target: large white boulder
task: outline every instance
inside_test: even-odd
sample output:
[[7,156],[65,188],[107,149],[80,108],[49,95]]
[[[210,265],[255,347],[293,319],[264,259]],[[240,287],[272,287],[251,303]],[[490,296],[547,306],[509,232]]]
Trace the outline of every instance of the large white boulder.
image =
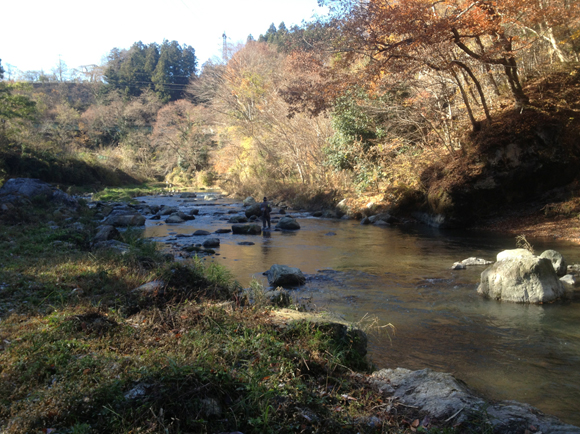
[[530,257],[534,256],[533,253],[526,249],[520,248],[517,249],[505,250],[497,254],[496,261],[501,261],[507,259],[519,258],[524,257]]
[[530,254],[519,257],[513,257],[508,259],[500,260],[483,272],[481,276],[481,282],[477,290],[478,293],[486,297],[498,300],[520,303],[541,303],[550,302],[559,298],[565,294],[565,288],[558,278],[550,260],[534,256]]

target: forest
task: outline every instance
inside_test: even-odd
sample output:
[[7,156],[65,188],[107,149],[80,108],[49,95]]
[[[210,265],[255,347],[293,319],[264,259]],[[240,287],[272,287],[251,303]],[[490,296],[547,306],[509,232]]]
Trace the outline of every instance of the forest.
[[[112,48],[105,64],[73,74],[61,63],[49,74],[31,71],[14,76],[0,69],[3,79],[0,83],[0,180],[16,176],[33,176],[64,185],[89,185],[95,189],[123,182],[164,181],[178,188],[217,186],[233,196],[264,195],[306,204],[335,204],[345,196],[358,203],[379,202],[404,208],[408,204],[440,213],[459,201],[457,190],[467,185],[513,183],[515,179],[497,176],[497,170],[517,172],[516,163],[498,169],[497,160],[509,158],[507,146],[515,142],[520,156],[534,147],[534,155],[558,154],[558,159],[538,160],[535,167],[559,168],[557,180],[536,169],[531,171],[542,183],[518,175],[517,183],[535,185],[508,195],[514,200],[575,182],[573,166],[580,155],[577,142],[579,101],[580,5],[571,0],[442,1],[326,0],[330,16],[298,26],[273,25],[262,35],[226,49],[221,60],[199,65],[193,47],[166,40],[161,44],[134,43],[129,49]],[[477,199],[488,208],[498,207],[496,189],[490,187]],[[545,129],[558,132],[541,140]],[[464,212],[453,205],[452,216]],[[66,172],[66,167],[84,167]]]

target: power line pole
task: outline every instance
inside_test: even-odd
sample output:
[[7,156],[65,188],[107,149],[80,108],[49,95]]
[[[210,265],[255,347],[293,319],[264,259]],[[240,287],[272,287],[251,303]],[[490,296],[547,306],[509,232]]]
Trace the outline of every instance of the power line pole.
[[227,37],[225,31],[224,32],[222,36],[223,40],[222,54],[222,58],[225,64],[227,61]]

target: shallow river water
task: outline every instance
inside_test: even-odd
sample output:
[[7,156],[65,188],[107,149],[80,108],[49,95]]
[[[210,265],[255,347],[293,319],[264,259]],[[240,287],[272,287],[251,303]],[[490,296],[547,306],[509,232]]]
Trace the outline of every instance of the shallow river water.
[[[253,277],[268,284],[262,273],[277,263],[300,268],[307,276],[307,284],[294,291],[296,298],[309,301],[312,305],[333,311],[350,321],[358,321],[366,315],[378,318],[381,324],[394,324],[395,333],[370,335],[369,349],[372,360],[378,368],[406,367],[413,370],[427,368],[452,373],[487,398],[515,400],[528,403],[569,423],[580,426],[580,302],[576,300],[543,305],[524,305],[486,300],[477,295],[476,290],[483,267],[470,267],[466,270],[451,271],[451,265],[470,256],[493,260],[500,250],[515,248],[515,239],[482,233],[435,230],[424,226],[390,227],[361,226],[358,221],[313,218],[304,213],[289,211],[300,223],[302,229],[292,232],[271,232],[256,236],[211,234],[220,239],[219,254],[205,259],[225,265],[240,283],[246,287]],[[137,199],[153,204],[177,206],[186,211],[193,207],[200,209],[200,215],[194,220],[179,224],[167,224],[162,221],[147,220],[145,235],[161,242],[186,245],[203,242],[206,237],[174,237],[178,234],[189,235],[199,228],[212,232],[220,228],[232,228],[227,221],[234,211],[242,212],[241,202],[221,198],[217,201],[205,201],[202,193],[198,199],[188,201],[177,197],[145,197]],[[559,250],[570,263],[580,263],[580,246],[546,239],[531,239],[537,254],[547,249]],[[250,246],[238,245],[243,241],[255,242]]]

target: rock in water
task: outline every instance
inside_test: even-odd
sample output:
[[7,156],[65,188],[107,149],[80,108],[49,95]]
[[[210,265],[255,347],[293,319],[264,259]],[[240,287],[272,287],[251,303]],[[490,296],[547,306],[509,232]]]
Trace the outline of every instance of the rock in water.
[[258,235],[262,234],[261,233],[261,228],[259,225],[253,224],[235,224],[233,225],[232,226],[232,230],[233,234]]
[[497,262],[482,273],[481,282],[477,290],[479,294],[492,299],[521,303],[546,303],[557,299],[565,294],[565,289],[555,272],[551,261],[545,258],[540,258],[532,255],[502,260]]
[[540,256],[541,258],[545,258],[549,259],[552,263],[555,271],[558,276],[562,276],[566,275],[567,271],[567,263],[563,256],[558,252],[554,250],[545,250]]
[[266,273],[268,280],[269,284],[273,286],[280,286],[284,287],[289,286],[296,286],[303,285],[306,279],[300,269],[283,265],[274,264]]
[[281,218],[279,222],[276,226],[276,228],[277,228],[285,230],[296,230],[300,229],[300,225],[299,224],[294,218],[288,216],[284,216],[286,217]]

